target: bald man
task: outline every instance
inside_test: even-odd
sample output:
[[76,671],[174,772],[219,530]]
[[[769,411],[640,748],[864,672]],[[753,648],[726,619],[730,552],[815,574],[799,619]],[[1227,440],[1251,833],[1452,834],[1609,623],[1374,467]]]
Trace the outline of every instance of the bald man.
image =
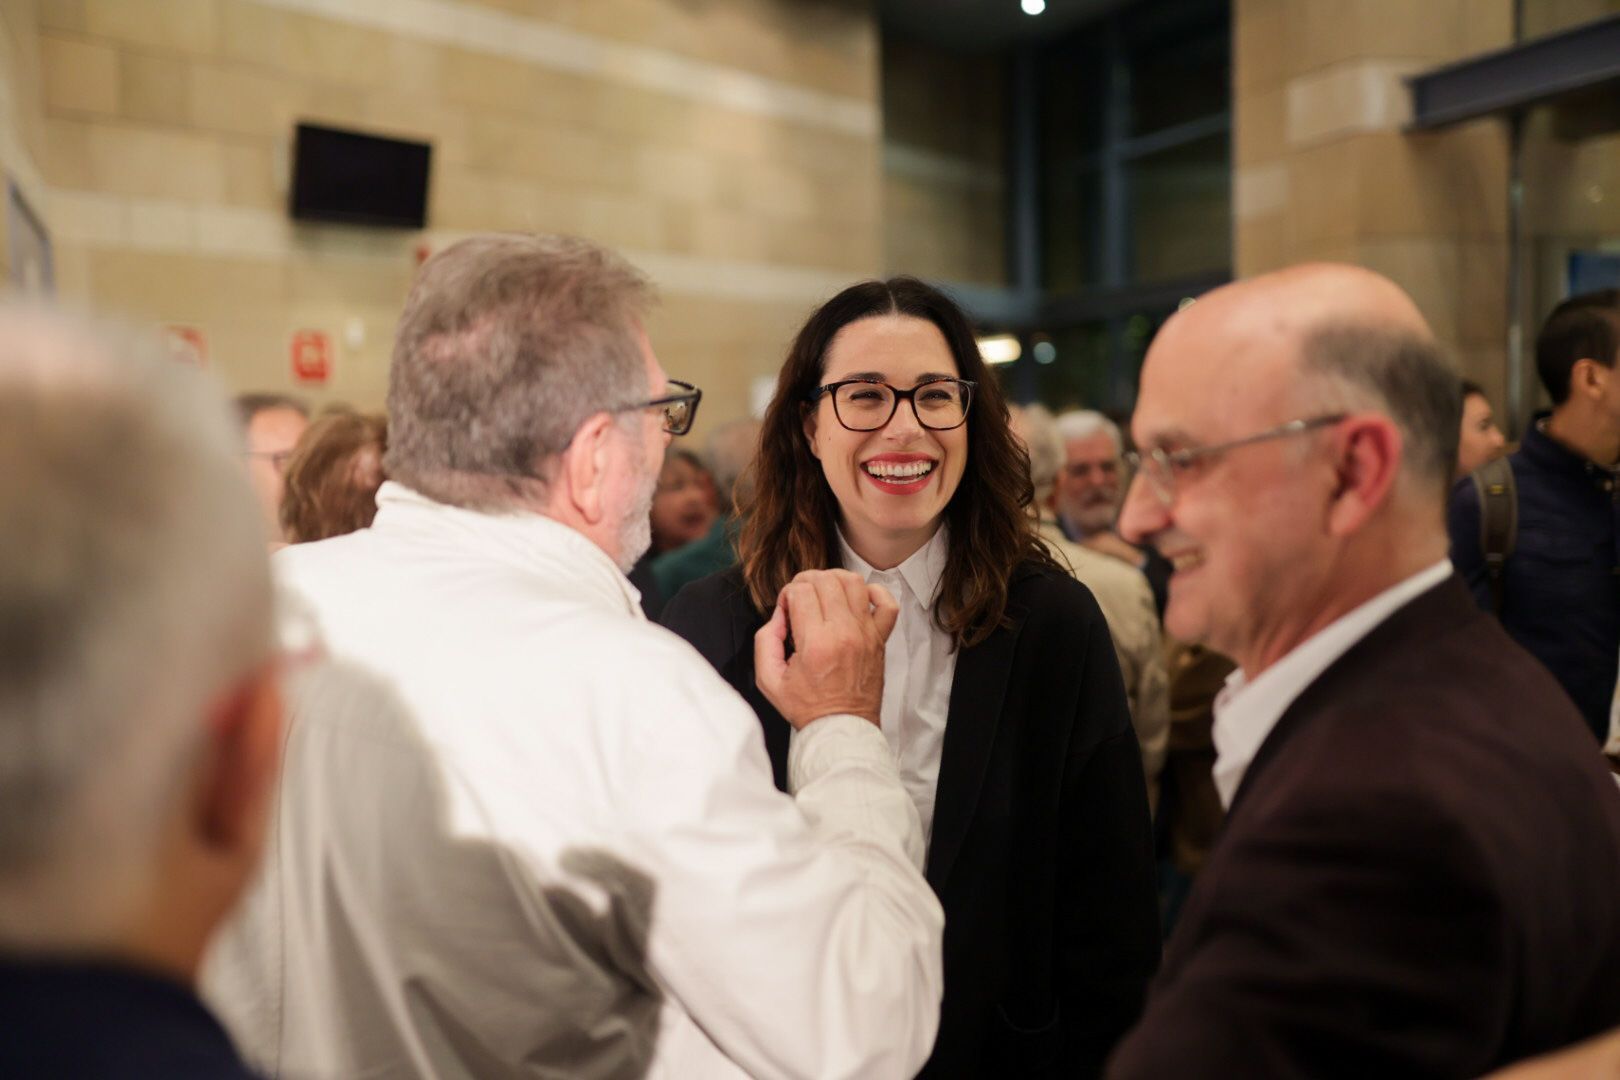
[[1238,666],[1216,703],[1214,778],[1229,819],[1182,914],[1142,1021],[1111,1061],[1112,1077],[1469,1076],[1575,1042],[1620,1021],[1620,800],[1576,712],[1551,677],[1476,606],[1448,562],[1443,510],[1458,435],[1461,393],[1414,304],[1390,281],[1353,267],[1311,265],[1213,291],[1167,323],[1147,355],[1132,432],[1143,456],[1119,523],[1128,541],[1153,543],[1173,564],[1166,631],[1233,657]]

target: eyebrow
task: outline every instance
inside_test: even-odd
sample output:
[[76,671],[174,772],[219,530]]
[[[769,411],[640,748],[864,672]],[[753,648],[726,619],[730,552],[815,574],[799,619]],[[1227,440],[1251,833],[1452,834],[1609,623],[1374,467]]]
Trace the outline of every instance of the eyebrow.
[[1182,445],[1198,445],[1200,441],[1186,432],[1178,428],[1170,428],[1155,433],[1149,438],[1142,441],[1140,445],[1162,448],[1167,446]]
[[[830,381],[837,382],[856,380],[860,381],[881,382],[887,382],[886,373],[874,371],[863,372],[852,372]],[[955,375],[938,372],[925,372],[918,375],[913,383],[913,387],[929,382],[944,379],[958,379]]]

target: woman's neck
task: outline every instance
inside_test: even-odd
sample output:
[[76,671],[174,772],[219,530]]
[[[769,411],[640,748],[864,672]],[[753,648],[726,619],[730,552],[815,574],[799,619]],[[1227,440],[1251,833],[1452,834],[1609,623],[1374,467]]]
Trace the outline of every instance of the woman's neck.
[[856,555],[876,570],[885,571],[894,569],[924,547],[938,531],[943,523],[943,518],[937,518],[921,529],[898,532],[853,529],[848,522],[841,523],[841,531],[845,541]]

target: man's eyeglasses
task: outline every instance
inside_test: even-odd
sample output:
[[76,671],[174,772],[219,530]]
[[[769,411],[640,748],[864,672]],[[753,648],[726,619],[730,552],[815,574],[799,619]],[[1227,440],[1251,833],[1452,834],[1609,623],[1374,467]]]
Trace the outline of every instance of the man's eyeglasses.
[[644,408],[659,408],[663,413],[664,431],[675,436],[685,435],[691,429],[703,391],[688,383],[676,380],[668,380],[666,389],[671,391],[662,396],[647,401],[621,406],[616,411],[627,411]]
[[813,403],[825,395],[831,395],[836,419],[848,430],[862,432],[880,430],[893,418],[901,399],[908,399],[918,424],[930,430],[951,430],[965,423],[976,384],[972,381],[952,378],[939,378],[922,383],[908,390],[902,390],[880,381],[863,379],[843,380],[818,387],[810,393],[808,400]]
[[275,451],[259,451],[249,450],[245,452],[247,457],[266,459],[277,474],[284,474],[287,466],[294,453],[294,449]]
[[1157,448],[1144,452],[1128,451],[1122,456],[1133,473],[1139,471],[1146,477],[1158,498],[1167,506],[1174,501],[1178,481],[1186,476],[1195,464],[1213,455],[1242,447],[1301,434],[1342,421],[1348,414],[1337,413],[1310,418],[1297,419],[1246,437],[1214,445],[1170,451]]

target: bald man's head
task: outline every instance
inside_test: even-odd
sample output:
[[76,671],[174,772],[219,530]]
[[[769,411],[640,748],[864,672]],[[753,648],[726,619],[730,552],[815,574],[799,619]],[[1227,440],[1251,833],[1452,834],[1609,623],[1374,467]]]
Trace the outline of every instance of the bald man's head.
[[1402,435],[1404,468],[1412,488],[1443,496],[1450,483],[1461,416],[1458,406],[1460,381],[1444,360],[1424,318],[1409,296],[1391,281],[1363,267],[1316,262],[1265,274],[1214,290],[1167,322],[1147,360],[1151,366],[1157,353],[1198,349],[1224,386],[1218,396],[1250,398],[1264,410],[1277,413],[1377,411],[1389,416]]
[[1173,565],[1165,627],[1182,640],[1203,642],[1234,658],[1252,677],[1337,617],[1446,554],[1442,496],[1450,480],[1460,416],[1460,390],[1414,305],[1393,283],[1358,268],[1314,264],[1260,277],[1214,291],[1168,321],[1148,352],[1132,427],[1145,475],[1132,482],[1119,519],[1120,532],[1131,542],[1152,544]]

